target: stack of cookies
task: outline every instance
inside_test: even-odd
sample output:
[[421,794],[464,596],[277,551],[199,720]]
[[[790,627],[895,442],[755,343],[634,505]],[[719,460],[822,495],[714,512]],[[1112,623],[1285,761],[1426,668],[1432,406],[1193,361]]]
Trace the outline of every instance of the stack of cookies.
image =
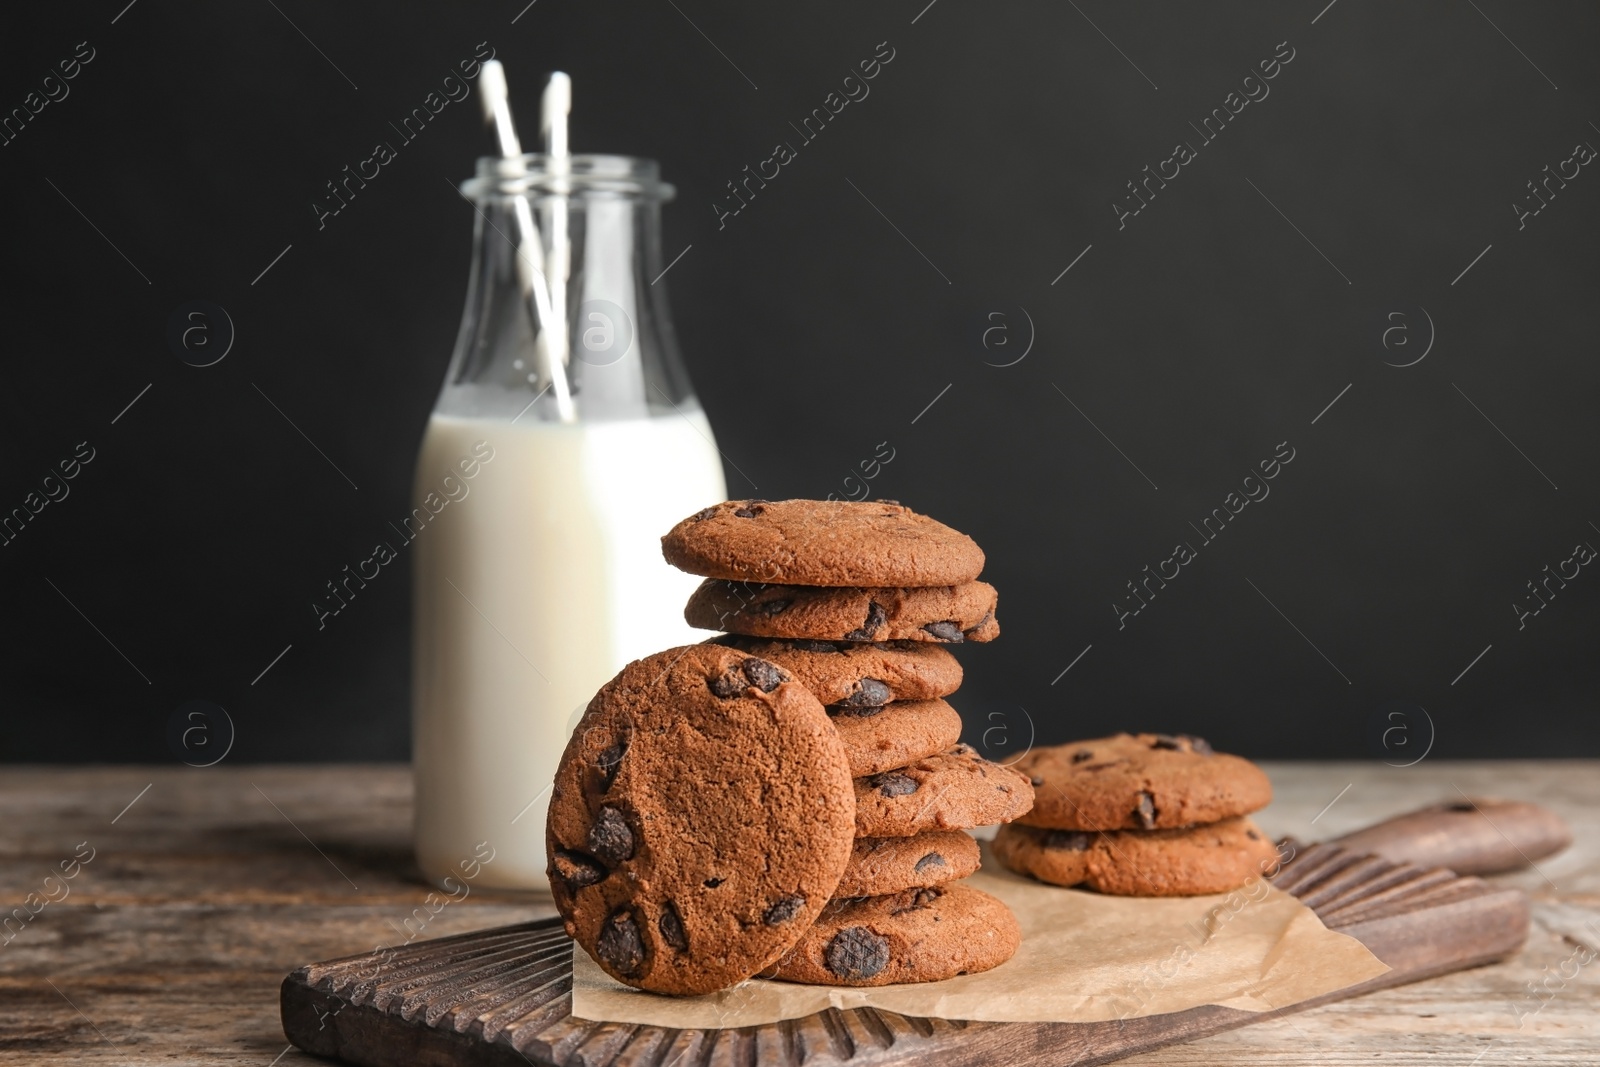
[[977,890],[948,884],[977,870],[980,850],[967,828],[1010,821],[1029,810],[1034,794],[1026,776],[982,759],[959,741],[962,723],[945,699],[961,684],[961,667],[942,645],[992,640],[998,633],[995,589],[978,579],[985,557],[971,538],[894,502],[750,501],[716,504],[681,522],[663,538],[663,553],[674,566],[706,578],[685,609],[690,625],[726,632],[711,644],[775,666],[815,694],[843,747],[855,793],[854,841],[832,899],[788,953],[764,973],[791,981],[859,985],[935,980],[994,967],[1014,954],[1021,933],[1005,905]]
[[546,831],[552,891],[569,933],[612,977],[645,990],[683,994],[711,992],[758,974],[805,982],[863,985],[936,980],[992,968],[1012,956],[1021,938],[1016,920],[998,899],[951,883],[975,871],[980,855],[966,828],[1011,820],[1029,809],[1034,795],[1027,777],[983,760],[959,742],[961,719],[942,698],[958,688],[962,669],[941,645],[996,636],[994,588],[976,581],[984,556],[970,538],[893,503],[743,501],[717,505],[682,522],[662,540],[668,561],[708,579],[685,610],[690,623],[731,633],[703,644],[665,651],[630,664],[591,701],[567,746],[553,785]]
[[1271,783],[1259,767],[1240,757],[1215,753],[1203,739],[1185,735],[1126,734],[1033,750],[1017,761],[1016,768],[1031,777],[1035,792],[1035,805],[1013,825],[1001,827],[992,847],[997,860],[1016,872],[1062,886],[1086,885],[1102,893],[1135,896],[1180,896],[1227,892],[1273,870],[1278,858],[1276,847],[1247,816],[1271,801]]

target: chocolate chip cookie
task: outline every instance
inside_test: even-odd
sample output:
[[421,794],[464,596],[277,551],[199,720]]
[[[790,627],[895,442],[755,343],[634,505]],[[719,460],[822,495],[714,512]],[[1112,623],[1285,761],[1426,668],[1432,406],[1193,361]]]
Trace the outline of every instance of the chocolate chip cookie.
[[885,895],[907,889],[934,886],[967,877],[979,868],[981,860],[979,843],[963,830],[927,832],[908,837],[856,838],[849,863],[835,893],[836,898]]
[[769,965],[795,943],[833,894],[851,853],[854,798],[843,744],[814,695],[777,666],[734,649],[704,644],[669,650],[630,664],[592,699],[563,754],[551,794],[546,834],[552,892],[568,932],[613,978],[639,988],[673,994],[703,993],[735,984]]
[[906,767],[855,780],[856,834],[862,837],[905,837],[931,830],[952,830],[1012,821],[1030,809],[1035,795],[1027,777],[1007,767],[981,759],[970,746],[959,745],[948,752],[915,761]]
[[875,706],[903,700],[925,700],[950,694],[959,687],[964,672],[953,654],[935,644],[906,641],[866,643],[798,639],[789,641],[747,637],[729,634],[712,640],[773,662],[791,673],[826,705]]
[[1260,767],[1240,757],[1215,753],[1204,740],[1186,735],[1125,734],[1033,750],[1017,761],[1015,768],[1032,779],[1036,794],[1034,806],[1020,821],[1030,826],[1070,830],[1161,829],[1209,823],[1259,810],[1271,801],[1271,783]]
[[989,583],[973,581],[954,586],[821,588],[793,585],[763,585],[708,579],[694,592],[684,612],[690,626],[769,638],[807,638],[825,641],[868,642],[899,640],[946,643],[987,642],[998,636],[999,627],[995,617],[997,593]]
[[663,555],[670,564],[695,575],[735,581],[823,586],[946,586],[971,581],[981,572],[985,556],[969,536],[890,501],[824,501],[799,499],[773,502],[760,500],[730,501],[708,507],[679,523],[662,538]]
[[1228,892],[1274,870],[1280,857],[1275,846],[1249,818],[1235,817],[1213,824],[1180,829],[1094,832],[1043,829],[1014,824],[1001,827],[991,847],[996,859],[1009,869],[1059,886],[1085,885],[1104,893],[1131,896],[1184,896]]
[[1001,901],[976,889],[960,886],[912,889],[890,895],[833,901],[793,948],[767,975],[784,980],[821,985],[876,986],[896,983],[937,981],[991,969],[1010,959],[1020,944],[1021,932],[1014,916]]
[[880,707],[829,707],[828,713],[844,745],[852,777],[859,778],[904,766],[917,760],[947,751],[960,741],[962,723],[958,712],[945,701],[937,698],[932,700],[896,702]]

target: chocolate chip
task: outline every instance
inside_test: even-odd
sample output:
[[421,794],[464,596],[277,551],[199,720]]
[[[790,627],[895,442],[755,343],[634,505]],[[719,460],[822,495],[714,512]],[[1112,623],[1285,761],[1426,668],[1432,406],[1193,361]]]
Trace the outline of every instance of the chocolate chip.
[[1214,755],[1214,750],[1207,741],[1203,738],[1187,735],[1180,735],[1190,743],[1191,750],[1195,753],[1207,756]]
[[1252,840],[1260,841],[1262,837],[1253,829],[1246,829],[1246,836]]
[[936,852],[930,852],[917,861],[914,867],[915,873],[921,873],[931,867],[942,867],[946,865],[946,861],[942,855]]
[[712,693],[720,699],[729,699],[743,694],[748,685],[748,680],[735,672],[731,671],[707,682]]
[[857,689],[841,703],[847,706],[861,707],[866,706],[883,706],[893,699],[893,692],[885,682],[871,678],[863,678],[859,680]]
[[609,791],[620,769],[627,746],[626,739],[615,743],[603,751],[598,758],[596,765],[599,777],[599,792],[603,794]]
[[746,657],[737,668],[707,682],[714,696],[724,699],[730,699],[743,694],[748,687],[753,685],[763,692],[771,692],[787,680],[787,674],[772,664],[755,657]]
[[723,884],[727,880],[721,877],[713,877],[704,881],[703,884],[706,888],[716,888]]
[[589,851],[609,866],[613,867],[631,858],[635,851],[634,835],[621,811],[608,805],[601,808],[588,834],[587,841]]
[[555,873],[566,885],[569,890],[574,892],[578,889],[598,883],[608,875],[608,870],[597,860],[581,852],[570,850],[558,850],[553,853],[551,864]]
[[887,622],[887,614],[885,609],[874,601],[869,601],[869,608],[862,627],[845,634],[843,639],[849,641],[872,641],[874,634]]
[[797,639],[789,642],[791,648],[798,651],[821,653],[837,652],[841,650],[837,643],[825,641],[806,639]]
[[959,643],[964,640],[964,636],[957,623],[953,621],[941,621],[924,625],[922,629],[940,641]]
[[628,977],[637,975],[644,965],[644,947],[637,924],[630,910],[623,908],[613,913],[604,923],[596,944],[596,955],[615,972]]
[[1157,813],[1154,804],[1153,795],[1148,792],[1142,791],[1138,795],[1138,801],[1133,814],[1139,821],[1143,829],[1150,830],[1154,829],[1156,825],[1156,817]]
[[1035,776],[1030,778],[1030,783],[1035,787],[1043,787],[1045,779]]
[[1061,849],[1079,852],[1088,850],[1090,838],[1087,833],[1076,831],[1051,830],[1044,834],[1041,841],[1043,847],[1051,849]]
[[854,706],[847,703],[829,706],[825,709],[832,716],[851,718],[864,718],[876,716],[884,710],[883,705],[867,706]]
[[917,791],[919,784],[916,780],[906,775],[895,772],[889,772],[874,776],[869,779],[869,784],[883,796],[892,798],[911,794]]
[[1093,754],[1091,750],[1079,750],[1072,755],[1071,762],[1075,764],[1083,762],[1093,758]]
[[1080,769],[1086,772],[1093,772],[1102,770],[1126,762],[1125,760],[1112,760],[1083,765]]
[[1180,738],[1159,733],[1149,745],[1153,750],[1166,750],[1181,751],[1183,747]]
[[743,673],[751,684],[765,693],[770,693],[786,680],[785,674],[773,664],[755,657],[749,657],[744,660],[742,666]]
[[680,952],[688,951],[688,944],[686,934],[680,917],[674,904],[668,901],[665,905],[657,923],[663,941],[670,947]]
[[830,972],[842,978],[856,980],[871,978],[882,972],[889,960],[889,940],[863,926],[854,926],[843,929],[830,940],[824,952],[824,962]]
[[750,609],[753,613],[771,617],[780,614],[791,605],[792,599],[775,599],[751,605]]
[[768,926],[776,926],[781,925],[793,919],[806,904],[806,898],[802,893],[780,898],[772,903],[764,912],[763,921]]
[[760,513],[759,509],[743,508],[738,508],[733,513],[735,516],[743,518],[754,518]]

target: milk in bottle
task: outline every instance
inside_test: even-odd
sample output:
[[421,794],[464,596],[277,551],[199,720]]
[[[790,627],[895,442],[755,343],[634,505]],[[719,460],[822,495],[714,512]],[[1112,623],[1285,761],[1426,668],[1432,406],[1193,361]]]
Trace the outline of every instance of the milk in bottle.
[[[699,581],[664,564],[658,539],[677,521],[726,496],[719,452],[677,354],[660,272],[659,205],[672,195],[653,162],[624,156],[485,158],[462,191],[476,206],[475,253],[465,313],[449,372],[423,438],[413,496],[423,525],[415,540],[413,745],[416,860],[431,881],[456,877],[485,841],[494,853],[473,878],[474,887],[547,887],[543,836],[550,783],[577,712],[627,661],[703,637],[683,623],[683,605]],[[540,296],[566,308],[564,316],[539,310]],[[545,294],[529,294],[529,280],[550,286]],[[548,338],[552,321],[567,334],[564,340]],[[568,247],[548,247],[553,234]],[[536,241],[523,240],[530,221]]]

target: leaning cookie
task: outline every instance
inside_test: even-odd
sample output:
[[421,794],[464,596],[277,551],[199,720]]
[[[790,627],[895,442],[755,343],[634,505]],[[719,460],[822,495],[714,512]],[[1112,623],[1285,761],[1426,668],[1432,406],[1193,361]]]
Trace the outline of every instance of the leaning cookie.
[[1241,757],[1215,753],[1203,739],[1183,735],[1125,734],[1032,750],[1015,762],[1016,769],[1031,778],[1036,788],[1035,806],[1020,822],[1047,829],[1095,830],[1172,828],[1212,822],[1257,811],[1271,802],[1271,782],[1261,768]]
[[907,889],[930,887],[965,878],[978,870],[981,862],[980,848],[976,840],[964,830],[927,832],[907,837],[856,838],[848,866],[835,892],[836,898],[886,895]]
[[741,650],[782,667],[813,692],[824,705],[877,706],[896,701],[933,699],[955,692],[962,682],[963,670],[953,654],[935,644],[909,641],[862,643],[839,641],[765,639],[729,634],[710,640]]
[[832,901],[792,950],[764,976],[808,984],[862,986],[935,981],[989,970],[1009,960],[1020,946],[1021,930],[1006,904],[985,893],[962,885],[908,890],[892,895]]
[[857,837],[905,837],[931,830],[963,829],[1012,821],[1030,809],[1035,794],[1027,778],[1006,767],[980,758],[970,746],[960,744],[948,752],[918,760],[902,768],[855,780]]
[[997,593],[989,583],[974,581],[953,586],[820,588],[794,585],[759,585],[708,579],[694,592],[685,609],[685,619],[691,626],[759,637],[832,641],[869,642],[900,640],[937,643],[986,642],[998,637],[999,627],[995,617]]
[[662,539],[663,556],[673,566],[700,576],[746,582],[774,582],[818,586],[934,586],[959,584],[976,578],[983,568],[984,554],[969,536],[891,501],[825,501],[798,499],[781,501],[731,501],[711,506],[676,524]]
[[1129,896],[1186,896],[1228,892],[1276,869],[1278,850],[1249,819],[1240,817],[1213,824],[1180,829],[1095,832],[1048,830],[1018,825],[1001,826],[991,846],[996,859],[1009,869],[1059,886],[1084,885],[1104,893]]
[[857,778],[878,774],[949,750],[960,741],[962,722],[959,714],[946,700],[936,699],[920,701],[899,701],[880,707],[829,707],[827,712],[844,745],[852,777]]
[[834,892],[851,853],[853,790],[842,742],[815,696],[778,667],[737,650],[702,644],[666,651],[630,664],[592,699],[564,752],[555,776],[546,829],[551,889],[569,935],[612,977],[638,988],[673,994],[704,993],[736,984],[772,963],[796,942]]

